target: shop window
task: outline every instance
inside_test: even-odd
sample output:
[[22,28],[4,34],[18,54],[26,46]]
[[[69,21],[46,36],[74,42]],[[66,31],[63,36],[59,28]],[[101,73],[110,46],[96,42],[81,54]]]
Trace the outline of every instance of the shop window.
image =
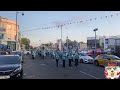
[[0,39],[3,39],[4,38],[4,34],[0,34]]

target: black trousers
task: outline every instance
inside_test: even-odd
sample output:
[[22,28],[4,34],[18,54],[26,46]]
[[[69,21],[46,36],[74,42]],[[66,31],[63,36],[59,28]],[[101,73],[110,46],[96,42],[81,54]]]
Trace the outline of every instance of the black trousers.
[[59,59],[56,59],[56,67],[58,67],[58,63]]
[[45,58],[43,54],[42,58],[44,59]]
[[77,68],[78,64],[78,59],[75,59],[75,65]]
[[69,59],[69,67],[73,66],[71,64],[72,59]]
[[63,60],[63,66],[65,69],[65,60]]

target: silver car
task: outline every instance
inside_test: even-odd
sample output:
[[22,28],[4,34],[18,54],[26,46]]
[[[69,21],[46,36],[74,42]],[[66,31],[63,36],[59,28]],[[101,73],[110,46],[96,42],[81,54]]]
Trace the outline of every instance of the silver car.
[[79,53],[79,62],[82,63],[93,63],[94,61],[94,59],[86,54],[84,53]]

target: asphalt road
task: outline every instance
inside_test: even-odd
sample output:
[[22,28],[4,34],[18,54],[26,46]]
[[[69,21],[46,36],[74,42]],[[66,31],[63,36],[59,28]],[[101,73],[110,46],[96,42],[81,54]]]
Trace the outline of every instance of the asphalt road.
[[39,57],[39,56],[33,60],[32,58],[31,60],[31,56],[27,55],[29,56],[25,56],[25,60],[23,64],[24,73],[23,78],[24,79],[105,79],[104,72],[104,67],[96,66],[93,64],[87,64],[79,63],[78,67],[76,67],[74,66],[74,62],[72,62],[72,67],[69,67],[68,65],[68,61],[66,62],[66,66],[64,69],[62,66],[62,61],[59,61],[59,67],[56,67],[56,61],[53,59],[45,58],[44,60]]

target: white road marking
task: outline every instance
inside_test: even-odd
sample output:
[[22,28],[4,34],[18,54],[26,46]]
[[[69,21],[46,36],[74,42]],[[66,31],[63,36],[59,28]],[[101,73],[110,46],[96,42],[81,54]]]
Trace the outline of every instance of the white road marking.
[[101,79],[94,76],[89,74],[82,71],[79,71],[82,73],[91,77],[97,79]]

